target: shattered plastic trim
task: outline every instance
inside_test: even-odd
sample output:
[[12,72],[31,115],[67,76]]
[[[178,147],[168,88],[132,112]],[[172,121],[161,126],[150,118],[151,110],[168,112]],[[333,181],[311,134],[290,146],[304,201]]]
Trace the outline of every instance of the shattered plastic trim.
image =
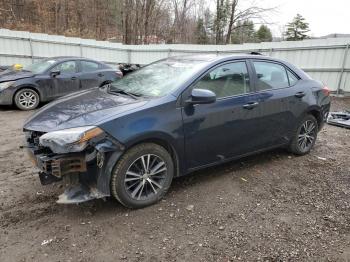
[[348,111],[344,111],[346,112],[330,112],[328,117],[327,122],[328,124],[342,127],[349,128],[350,128],[350,112]]

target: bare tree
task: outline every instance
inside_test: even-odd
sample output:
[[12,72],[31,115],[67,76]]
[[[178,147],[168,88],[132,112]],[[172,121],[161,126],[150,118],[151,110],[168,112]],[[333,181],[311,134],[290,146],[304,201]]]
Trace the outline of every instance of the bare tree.
[[231,39],[231,35],[234,29],[238,29],[234,25],[240,22],[247,20],[251,20],[255,19],[260,20],[264,20],[264,15],[268,12],[270,12],[276,8],[263,8],[255,5],[254,1],[251,6],[247,8],[243,9],[239,9],[239,0],[232,0],[231,5],[231,9],[229,22],[227,31],[226,35],[226,39],[225,44],[229,44]]
[[201,38],[201,43],[230,43],[232,34],[242,23],[238,23],[247,19],[263,19],[268,9],[260,7],[253,2],[246,8],[241,8],[241,0],[215,0],[216,7],[213,11],[213,6],[205,0],[0,0],[0,23],[3,28],[53,34],[60,34],[101,40],[112,39],[128,44],[175,43],[194,43],[198,41],[198,32],[206,36]]

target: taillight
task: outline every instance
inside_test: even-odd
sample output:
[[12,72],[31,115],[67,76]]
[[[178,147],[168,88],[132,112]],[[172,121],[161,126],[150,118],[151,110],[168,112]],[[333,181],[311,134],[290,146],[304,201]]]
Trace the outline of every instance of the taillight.
[[325,85],[322,89],[322,91],[325,96],[329,96],[330,94],[330,89],[326,86]]
[[121,71],[117,71],[115,72],[117,76],[117,77],[122,78],[123,77],[123,73]]

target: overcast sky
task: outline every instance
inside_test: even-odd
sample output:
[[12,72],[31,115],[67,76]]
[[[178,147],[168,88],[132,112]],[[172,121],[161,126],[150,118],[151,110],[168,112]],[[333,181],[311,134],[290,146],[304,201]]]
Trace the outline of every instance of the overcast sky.
[[283,26],[292,20],[295,15],[299,12],[309,23],[311,31],[310,36],[322,36],[333,33],[346,33],[350,34],[350,0],[334,0],[330,1],[322,0],[261,0],[256,2],[259,6],[266,7],[278,7],[276,12],[274,12],[269,15],[268,22],[272,22],[276,24],[271,26],[274,36],[280,36]]

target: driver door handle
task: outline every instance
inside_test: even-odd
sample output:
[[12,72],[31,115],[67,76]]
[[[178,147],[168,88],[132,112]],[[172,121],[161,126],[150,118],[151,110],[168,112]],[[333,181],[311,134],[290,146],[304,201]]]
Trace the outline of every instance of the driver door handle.
[[250,102],[244,105],[243,106],[244,109],[250,110],[258,106],[260,104],[258,102],[254,101],[255,102]]
[[305,92],[300,91],[302,92],[297,92],[295,95],[295,97],[300,98],[304,97],[306,95]]
[[76,80],[78,78],[74,76],[70,78],[72,79],[70,80]]

